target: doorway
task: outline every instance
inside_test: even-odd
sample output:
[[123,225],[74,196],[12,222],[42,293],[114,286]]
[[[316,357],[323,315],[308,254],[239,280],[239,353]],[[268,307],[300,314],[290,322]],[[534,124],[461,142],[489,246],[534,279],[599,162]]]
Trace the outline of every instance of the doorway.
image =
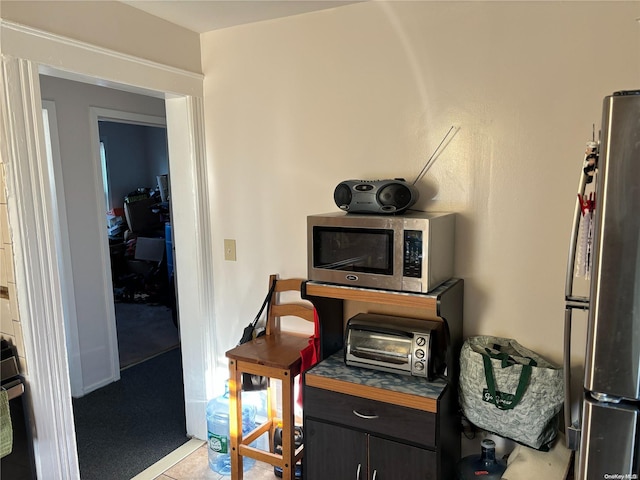
[[[177,168],[172,169],[173,208],[180,221],[175,220],[176,269],[190,273],[176,281],[180,301],[182,356],[185,372],[185,403],[188,434],[205,439],[206,426],[202,420],[208,384],[206,372],[212,372],[216,367],[215,314],[211,297],[213,278],[210,253],[213,249],[211,220],[206,213],[209,205],[208,172],[204,147],[203,75],[179,71],[74,41],[19,26],[2,24],[0,28],[26,41],[8,45],[2,58],[1,83],[5,102],[0,102],[0,115],[7,126],[4,163],[12,165],[8,170],[7,188],[14,193],[14,209],[10,211],[10,222],[15,228],[13,232],[16,275],[21,278],[21,320],[24,324],[25,353],[31,380],[31,403],[38,433],[38,474],[58,478],[79,479],[70,390],[69,366],[65,357],[64,301],[60,286],[65,280],[59,269],[56,233],[60,226],[55,214],[55,190],[43,151],[43,131],[40,99],[32,94],[39,91],[39,73],[116,87],[125,91],[145,92],[165,99],[170,153]],[[43,50],[49,52],[46,60],[41,54]],[[13,45],[23,45],[21,50],[14,50]]]
[[130,367],[179,346],[179,330],[173,266],[173,235],[171,219],[171,195],[166,127],[166,123],[163,118],[105,109],[90,108],[92,121],[97,121],[102,177],[106,208],[105,222],[107,227],[117,336],[118,355],[121,369]]
[[[94,89],[80,92],[82,86],[66,81],[40,83],[49,96],[59,99],[59,109],[53,101],[43,101],[45,136],[50,168],[56,178],[59,215],[72,210],[78,200],[73,195],[65,200],[62,180],[77,143],[94,146],[92,139],[101,138],[97,146],[102,153],[102,174],[105,186],[102,218],[96,220],[108,234],[112,266],[120,262],[113,252],[118,251],[126,232],[132,255],[121,257],[126,269],[120,274],[106,263],[107,276],[113,279],[114,292],[126,279],[131,287],[128,302],[110,292],[104,292],[103,297],[115,298],[116,324],[119,324],[115,355],[120,357],[120,366],[131,369],[120,374],[119,381],[88,392],[80,385],[80,394],[73,402],[74,420],[80,466],[83,478],[130,478],[188,440],[185,424],[185,404],[177,322],[174,318],[175,294],[170,291],[165,249],[165,224],[170,222],[167,140],[165,118],[87,107],[87,101],[104,102],[113,101],[120,93],[97,94]],[[122,209],[124,201],[130,200],[130,206],[136,205],[134,198],[148,198],[149,209],[126,211],[132,215],[117,221],[114,212]],[[160,255],[156,251],[134,256],[140,239],[156,240],[161,244]],[[67,350],[71,361],[74,347],[80,352],[88,346],[78,341],[78,335],[67,335]],[[83,130],[79,124],[88,122],[99,134],[69,135]],[[160,196],[159,188],[142,187],[157,181],[162,176],[165,189]],[[72,253],[71,249],[61,246],[70,242],[68,237],[55,246],[58,251]],[[74,265],[70,261],[61,271],[69,273],[73,284]],[[78,115],[75,122],[71,104],[81,112],[92,111],[90,116]],[[68,301],[67,312],[77,312],[77,303]],[[83,234],[70,228],[66,217],[62,230]],[[82,270],[85,285],[95,285]],[[61,164],[60,144],[68,164]],[[119,300],[125,308],[124,314],[118,315]],[[104,273],[95,271],[98,281]],[[85,324],[92,319],[80,317]],[[100,322],[112,321],[102,316]],[[93,246],[98,258],[98,245]],[[126,270],[127,262],[134,264]],[[152,356],[154,362],[146,363]]]
[[[167,149],[166,108],[164,99],[43,75],[39,77],[41,96],[55,105],[55,119],[58,124],[58,158],[52,169],[59,238],[68,245],[56,253],[61,260],[62,286],[67,300],[65,307],[66,343],[73,397],[78,398],[118,380],[121,368],[114,302],[114,280],[128,282],[127,288],[122,288],[131,300],[140,300],[156,278],[168,279],[157,272],[162,268],[166,270],[165,223],[171,220],[168,193],[169,155]],[[166,175],[167,186],[164,203],[154,187],[159,175]],[[139,234],[154,247],[150,253],[135,248]],[[176,337],[176,323],[169,312],[168,330]],[[131,255],[127,255],[123,236],[128,232]],[[168,294],[168,281],[164,281],[162,298],[175,298]],[[123,206],[126,197],[130,201],[127,212],[131,214],[127,222]],[[151,208],[158,209],[163,206],[166,213],[153,213]],[[153,328],[145,335],[151,341]],[[101,150],[100,123],[104,125],[102,136]],[[125,338],[134,346],[135,338]],[[171,300],[163,303],[171,305],[175,302]],[[129,229],[132,220],[136,225]]]

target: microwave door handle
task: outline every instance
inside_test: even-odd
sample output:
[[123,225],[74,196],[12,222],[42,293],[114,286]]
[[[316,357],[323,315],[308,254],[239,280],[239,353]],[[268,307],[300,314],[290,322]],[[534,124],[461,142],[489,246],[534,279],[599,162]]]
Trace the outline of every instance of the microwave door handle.
[[319,268],[331,269],[338,270],[342,270],[346,267],[350,267],[358,264],[365,260],[365,255],[349,258],[330,263],[322,264],[318,265]]
[[587,182],[587,175],[582,171],[578,187],[578,194],[580,197],[576,196],[576,203],[573,220],[567,265],[565,285],[565,299],[570,299],[573,295],[573,287],[576,257],[576,253],[582,209],[580,199],[584,194]]

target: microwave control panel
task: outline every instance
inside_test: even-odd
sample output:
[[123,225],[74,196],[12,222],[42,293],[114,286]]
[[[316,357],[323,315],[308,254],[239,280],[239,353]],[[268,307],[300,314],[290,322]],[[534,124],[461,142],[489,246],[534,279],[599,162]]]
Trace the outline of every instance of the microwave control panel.
[[423,245],[422,232],[415,230],[404,230],[404,248],[403,271],[403,277],[422,278]]

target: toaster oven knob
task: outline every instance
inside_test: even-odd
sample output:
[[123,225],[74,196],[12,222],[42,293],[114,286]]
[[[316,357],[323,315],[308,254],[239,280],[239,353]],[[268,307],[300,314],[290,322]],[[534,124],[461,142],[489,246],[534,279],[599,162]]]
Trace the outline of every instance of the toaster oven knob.
[[424,370],[424,363],[420,362],[415,362],[414,364],[414,368],[416,371],[420,371]]
[[426,340],[425,337],[417,337],[416,340],[416,344],[419,346],[424,346],[426,344]]
[[419,359],[420,359],[424,358],[425,354],[424,350],[420,349],[417,349],[415,352],[415,356]]

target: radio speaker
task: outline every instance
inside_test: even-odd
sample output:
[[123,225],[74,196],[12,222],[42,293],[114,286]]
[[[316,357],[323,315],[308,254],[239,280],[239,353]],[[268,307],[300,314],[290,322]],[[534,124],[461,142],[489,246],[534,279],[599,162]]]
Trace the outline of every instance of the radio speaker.
[[334,191],[334,201],[340,209],[350,213],[377,213],[389,214],[402,212],[415,204],[419,197],[417,189],[403,179],[394,179],[392,180],[376,180],[372,181],[360,180],[347,180],[338,184]]

